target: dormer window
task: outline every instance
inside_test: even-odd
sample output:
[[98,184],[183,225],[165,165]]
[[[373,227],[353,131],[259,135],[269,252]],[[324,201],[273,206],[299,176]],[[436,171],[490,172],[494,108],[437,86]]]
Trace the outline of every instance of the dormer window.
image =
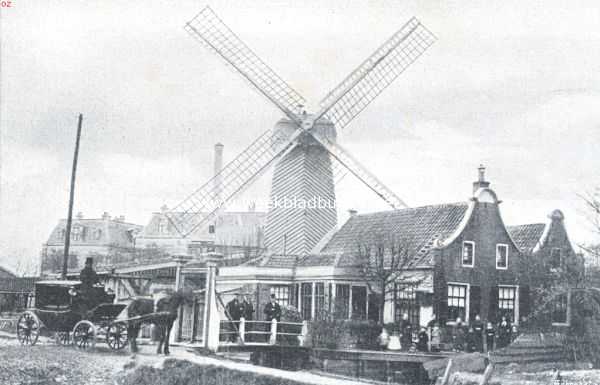
[[167,228],[168,224],[166,219],[161,219],[159,222],[158,226],[158,230],[159,234],[166,234],[167,232]]
[[473,267],[474,265],[474,257],[475,243],[471,241],[463,241],[462,250],[462,266],[467,267]]
[[82,230],[80,227],[75,227],[72,229],[71,236],[71,237],[73,241],[77,241],[81,240]]
[[496,247],[496,268],[499,269],[507,269],[508,265],[508,245],[504,244],[497,244]]
[[94,233],[94,237],[96,240],[100,240],[102,236],[102,231],[101,229],[97,229]]
[[561,267],[561,256],[562,252],[561,248],[552,248],[550,254],[550,267],[553,269],[557,269]]

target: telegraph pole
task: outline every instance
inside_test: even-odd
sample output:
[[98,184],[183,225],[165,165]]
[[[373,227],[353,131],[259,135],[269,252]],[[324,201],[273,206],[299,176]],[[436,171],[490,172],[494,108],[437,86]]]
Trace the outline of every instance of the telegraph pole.
[[79,147],[81,133],[82,121],[82,114],[79,114],[77,132],[74,155],[72,167],[72,171],[70,187],[69,205],[65,235],[64,250],[63,263],[62,268],[61,279],[66,280],[67,278],[67,272],[69,255],[71,227],[72,223],[72,215],[74,199],[74,194],[76,175]]

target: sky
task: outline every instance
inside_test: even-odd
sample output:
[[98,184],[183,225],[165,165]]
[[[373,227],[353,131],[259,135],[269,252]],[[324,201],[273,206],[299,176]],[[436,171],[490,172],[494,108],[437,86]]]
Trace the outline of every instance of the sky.
[[[365,0],[197,1],[12,1],[11,8],[0,8],[0,265],[12,268],[37,262],[41,248],[59,219],[67,216],[70,173],[78,113],[84,114],[74,211],[96,219],[105,211],[143,226],[164,203],[172,207],[211,176],[214,143],[223,142],[226,162],[279,119],[282,113],[185,32],[182,26],[207,4],[268,64],[313,106],[413,15],[438,36],[438,41],[345,129],[338,133],[338,141],[410,206],[468,200],[479,164],[487,166],[486,176],[501,199],[501,213],[506,224],[544,223],[550,210],[562,209],[573,244],[597,242],[580,195],[600,187],[596,147],[600,139],[600,9],[598,1],[369,1]],[[364,213],[387,209],[385,204],[351,177],[346,177],[337,190],[340,223],[350,207]],[[269,192],[269,176],[265,175],[242,198],[265,203]]]

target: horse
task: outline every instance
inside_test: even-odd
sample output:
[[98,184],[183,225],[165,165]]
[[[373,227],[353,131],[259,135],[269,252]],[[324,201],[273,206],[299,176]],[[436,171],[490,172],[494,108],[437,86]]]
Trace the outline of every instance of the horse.
[[[158,329],[158,335],[159,341],[156,353],[161,354],[169,355],[169,343],[170,333],[174,322],[178,315],[178,310],[181,305],[185,303],[190,304],[193,302],[193,294],[189,291],[180,290],[161,297],[156,300],[147,298],[135,298],[127,307],[127,318],[148,315],[154,313],[164,313],[150,318],[149,322],[153,323]],[[136,353],[138,350],[136,339],[141,327],[141,322],[130,321],[127,326],[127,330],[131,353]]]

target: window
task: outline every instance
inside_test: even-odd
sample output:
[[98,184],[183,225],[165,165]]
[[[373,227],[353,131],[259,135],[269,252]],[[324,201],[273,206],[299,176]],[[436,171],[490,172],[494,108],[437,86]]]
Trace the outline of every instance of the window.
[[277,286],[272,286],[270,290],[271,294],[275,295],[276,302],[281,306],[288,306],[290,302],[290,293],[289,286],[285,285],[281,285]]
[[336,284],[335,289],[335,307],[334,305],[335,317],[337,319],[349,319],[349,312],[350,290],[350,285],[346,284]]
[[496,247],[496,268],[499,269],[507,269],[508,265],[508,246],[504,244],[498,244]]
[[412,325],[420,325],[419,315],[420,309],[416,301],[416,292],[413,285],[408,286],[408,285],[395,284],[394,297],[395,301],[394,316],[395,321],[399,321],[403,319],[403,314],[407,314]]
[[358,320],[365,320],[367,313],[367,291],[366,287],[362,286],[352,286],[352,311],[351,318]]
[[462,264],[463,266],[472,267],[474,266],[474,253],[475,243],[470,241],[465,241],[463,242],[462,253]]
[[315,319],[321,319],[326,318],[326,314],[324,313],[325,309],[325,287],[323,282],[316,282],[315,285],[315,292],[314,296],[315,306]]
[[568,322],[568,294],[562,294],[555,299],[552,303],[552,323],[567,324]]
[[59,234],[59,238],[63,240],[64,242],[65,238],[66,230],[64,229],[62,229]]
[[515,320],[516,287],[504,286],[498,286],[498,301],[499,315],[500,317],[505,316],[510,322],[514,322]]
[[551,249],[550,258],[550,264],[551,268],[556,269],[560,268],[561,266],[561,248],[553,248]]
[[96,240],[100,240],[102,235],[102,230],[98,229],[95,232],[94,237]]
[[209,225],[208,230],[209,234],[214,234],[215,232],[215,225]]
[[460,317],[464,321],[466,318],[466,303],[467,285],[449,284],[448,287],[448,320],[453,321]]
[[312,283],[301,283],[301,313],[303,320],[310,320],[312,317]]

